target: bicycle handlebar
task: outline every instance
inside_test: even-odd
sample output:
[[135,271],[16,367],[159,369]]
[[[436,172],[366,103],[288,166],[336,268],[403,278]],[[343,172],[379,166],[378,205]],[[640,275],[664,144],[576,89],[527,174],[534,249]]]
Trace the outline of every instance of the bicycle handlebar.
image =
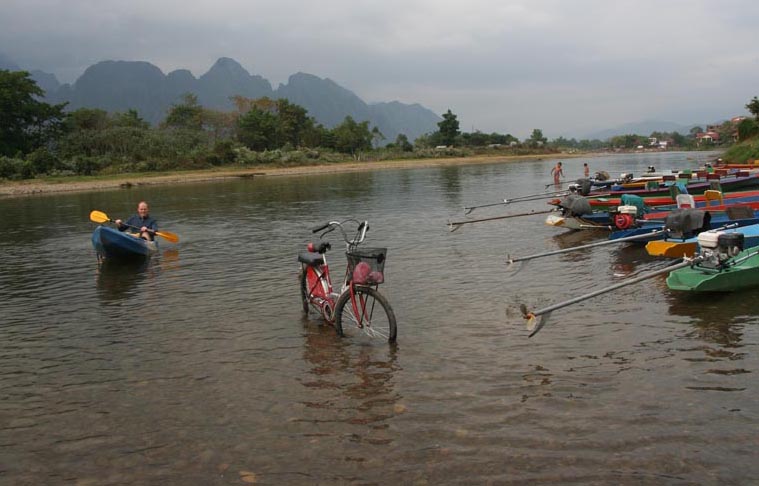
[[[357,245],[363,242],[369,229],[369,225],[367,221],[358,222],[357,220],[349,219],[341,222],[337,221],[331,221],[313,228],[311,232],[316,233],[325,230],[320,236],[320,238],[324,237],[327,234],[337,228],[339,228],[345,242],[350,245]],[[356,231],[356,235],[353,239],[349,239],[342,224],[349,222],[359,223]]]
[[329,227],[330,225],[330,223],[325,223],[325,224],[312,228],[312,233],[316,233],[321,231]]

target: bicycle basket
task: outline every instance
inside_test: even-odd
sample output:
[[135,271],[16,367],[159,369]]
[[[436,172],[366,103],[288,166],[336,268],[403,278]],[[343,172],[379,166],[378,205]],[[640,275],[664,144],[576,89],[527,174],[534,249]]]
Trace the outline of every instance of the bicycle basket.
[[348,264],[348,271],[353,283],[360,285],[377,285],[384,282],[384,266],[386,259],[387,248],[354,248],[346,253]]

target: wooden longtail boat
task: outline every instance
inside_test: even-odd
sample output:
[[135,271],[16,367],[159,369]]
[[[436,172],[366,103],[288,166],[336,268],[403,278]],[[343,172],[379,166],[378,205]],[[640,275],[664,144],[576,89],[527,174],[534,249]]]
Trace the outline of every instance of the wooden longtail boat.
[[[708,211],[685,209],[671,212],[663,223],[659,222],[647,221],[635,227],[614,231],[609,236],[610,240],[645,234],[660,229],[666,229],[676,236],[688,238],[698,233],[730,225],[741,227],[759,223],[759,212],[752,212],[750,216],[746,213],[738,214],[733,218],[726,213],[717,213],[712,216]],[[642,244],[660,238],[654,238],[650,240],[639,240]]]
[[[750,190],[729,192],[715,191],[708,190],[701,194],[693,195],[697,207],[701,207],[709,205],[712,201],[721,199],[724,204],[735,203],[737,199],[752,198],[757,198],[759,201],[759,190]],[[594,210],[606,210],[622,205],[621,197],[589,197],[588,202]],[[644,204],[650,207],[663,207],[675,205],[677,200],[669,194],[668,196],[646,196],[642,197]],[[558,202],[558,199],[553,199],[549,204]]]
[[667,286],[673,290],[696,292],[731,292],[759,286],[759,249],[755,248],[742,249],[743,240],[738,237],[739,233],[723,237],[724,233],[710,234],[706,233],[698,242],[702,249],[692,265],[670,272],[666,280]]
[[[659,256],[667,258],[676,258],[691,257],[700,251],[698,244],[698,236],[682,239],[666,239],[654,241],[649,241],[646,245],[646,252],[652,256]],[[722,230],[727,233],[743,233],[743,248],[752,248],[759,245],[759,224],[751,224],[739,228]]]
[[[705,190],[713,189],[717,183],[723,192],[730,192],[749,187],[759,186],[759,173],[751,173],[744,171],[740,171],[732,175],[722,177],[718,174],[709,175],[707,179],[702,180],[695,182],[691,181],[686,183],[687,192],[691,194],[702,194]],[[608,190],[590,192],[589,197],[609,197],[620,196],[623,194],[634,194],[642,197],[651,196],[667,196],[670,192],[670,187],[676,184],[676,180],[669,183],[660,184],[655,188],[647,188],[631,189],[620,187],[616,189],[614,185]]]

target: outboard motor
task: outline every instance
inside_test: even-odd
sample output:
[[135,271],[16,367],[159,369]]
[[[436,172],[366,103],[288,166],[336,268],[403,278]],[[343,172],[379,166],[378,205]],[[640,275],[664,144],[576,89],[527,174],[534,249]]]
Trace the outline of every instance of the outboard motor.
[[575,184],[571,185],[576,189],[571,192],[579,192],[582,196],[586,196],[590,194],[592,186],[592,181],[587,178],[582,178],[577,180]]
[[584,214],[588,214],[592,212],[592,209],[589,202],[582,196],[574,194],[571,194],[562,199],[558,205],[562,210],[562,215],[567,216],[580,216]]
[[665,227],[673,237],[686,239],[694,236],[709,229],[710,225],[711,216],[709,212],[697,209],[676,209],[669,212],[665,221]]
[[616,211],[610,212],[615,228],[619,230],[624,230],[636,226],[636,218],[638,214],[638,208],[633,205],[624,205],[617,207]]
[[595,180],[601,182],[609,180],[610,176],[608,172],[604,171],[599,171],[595,173]]
[[655,173],[656,171],[655,167],[651,165],[652,166],[648,166],[647,171],[649,173]]
[[631,183],[634,178],[634,177],[633,173],[623,173],[619,175],[622,182],[623,183]]
[[700,254],[703,259],[700,264],[702,267],[711,268],[719,268],[723,266],[725,261],[735,256],[743,250],[744,244],[744,233],[717,231],[706,231],[699,234],[697,238],[701,249]]

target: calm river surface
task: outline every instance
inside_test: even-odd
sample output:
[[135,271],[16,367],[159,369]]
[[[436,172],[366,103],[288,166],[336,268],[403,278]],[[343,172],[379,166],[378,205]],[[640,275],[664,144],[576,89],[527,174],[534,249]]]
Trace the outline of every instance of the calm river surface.
[[[446,221],[463,219],[463,207],[544,191],[554,159],[533,162],[249,179],[190,185],[0,199],[3,226],[0,244],[0,485],[70,484],[75,485],[380,484],[757,484],[759,439],[759,303],[755,293],[692,297],[667,290],[663,276],[556,312],[541,333],[529,340],[517,306],[543,307],[662,266],[637,246],[602,247],[536,260],[508,268],[506,258],[588,243],[604,236],[566,232],[545,226],[541,215],[468,225],[451,234]],[[398,344],[365,346],[340,338],[314,314],[305,319],[300,311],[296,254],[312,236],[308,228],[320,222],[350,217],[370,220],[369,245],[389,247],[384,291],[398,316]],[[115,219],[128,217],[144,197],[161,227],[182,237],[178,245],[162,241],[160,253],[143,267],[97,267],[88,213],[97,208]],[[594,171],[642,173],[649,164],[659,169],[695,167],[715,154],[612,155],[587,160]],[[486,217],[548,208],[540,201],[477,210],[469,217]],[[339,276],[345,264],[339,240],[332,238],[333,273]],[[569,179],[582,176],[581,158],[563,162]]]

